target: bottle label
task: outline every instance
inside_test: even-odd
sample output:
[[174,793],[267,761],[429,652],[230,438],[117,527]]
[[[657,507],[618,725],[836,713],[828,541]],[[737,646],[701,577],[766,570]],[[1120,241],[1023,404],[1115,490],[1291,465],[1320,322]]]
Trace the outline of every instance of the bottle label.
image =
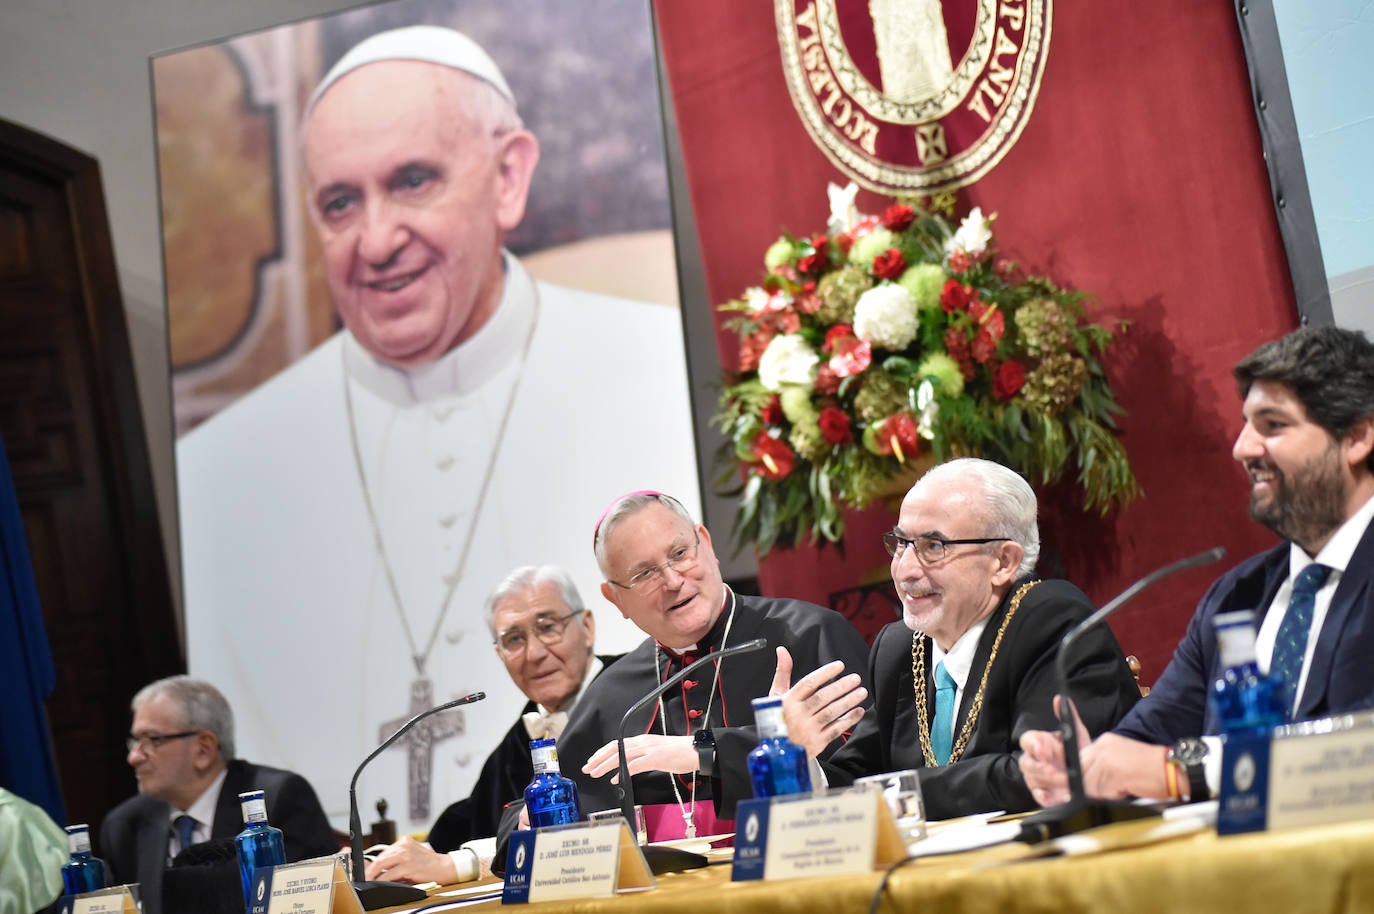
[[265,799],[260,795],[252,798],[243,800],[242,805],[243,818],[246,825],[258,822],[267,822]]
[[69,830],[69,847],[71,853],[89,853],[91,850],[91,843],[89,832],[85,827],[79,829]]
[[550,745],[535,748],[531,750],[532,763],[535,774],[550,773],[557,774],[561,773],[559,766],[556,746]]
[[760,706],[755,706],[755,722],[760,738],[788,737],[788,731],[780,701],[779,703]]
[[1255,631],[1251,624],[1242,624],[1219,626],[1217,630],[1217,640],[1222,666],[1227,668],[1256,663]]

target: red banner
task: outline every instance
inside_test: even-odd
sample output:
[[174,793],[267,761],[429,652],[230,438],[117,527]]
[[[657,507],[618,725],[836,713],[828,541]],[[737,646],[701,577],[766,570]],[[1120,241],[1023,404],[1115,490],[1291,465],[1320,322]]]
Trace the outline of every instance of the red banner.
[[[981,107],[990,115],[1010,107],[1020,84],[1026,109],[983,173],[958,192],[960,214],[975,206],[995,214],[1000,252],[1031,272],[1094,294],[1091,314],[1131,321],[1107,357],[1107,372],[1127,415],[1120,435],[1145,494],[1103,521],[1074,509],[1068,488],[1041,491],[1043,574],[1068,576],[1100,603],[1152,568],[1213,545],[1227,546],[1231,563],[1272,543],[1274,537],[1247,518],[1243,475],[1229,455],[1241,408],[1228,370],[1255,345],[1294,329],[1296,314],[1253,113],[1242,48],[1231,6],[1179,0],[1123,5],[1002,0],[987,35],[979,39],[971,2],[944,4],[951,81],[966,89],[947,123],[962,125],[922,144],[915,113],[896,110],[893,120],[856,124],[857,104],[846,115],[827,78],[849,94],[883,79],[875,66],[862,63],[864,28],[843,30],[856,73],[810,73],[811,100],[793,98],[785,76],[789,43],[804,44],[811,17],[841,9],[848,22],[883,4],[658,0],[655,5],[711,300],[723,303],[763,277],[762,253],[784,231],[806,235],[826,225],[826,183],[852,180],[841,157],[814,141],[805,118],[849,131],[850,149],[870,141],[876,155],[916,175],[931,154],[953,159],[976,141]],[[886,571],[886,557],[878,537],[896,514],[876,508],[850,517],[843,557],[834,549],[773,552],[760,563],[762,590],[827,603],[830,593]],[[1161,584],[1118,614],[1112,625],[1126,650],[1142,658],[1146,682],[1159,675],[1208,581],[1222,565]],[[995,58],[966,73],[966,50],[981,39]],[[734,365],[737,343],[716,319],[722,364]],[[859,195],[860,210],[879,213],[887,197],[870,191]],[[1027,24],[1036,9],[1043,11],[1043,34],[1035,45]],[[886,128],[907,116],[907,139]]]

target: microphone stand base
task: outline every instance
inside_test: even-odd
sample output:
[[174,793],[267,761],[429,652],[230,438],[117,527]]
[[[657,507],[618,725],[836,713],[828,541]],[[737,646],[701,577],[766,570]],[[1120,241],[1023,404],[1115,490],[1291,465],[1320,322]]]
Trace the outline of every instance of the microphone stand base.
[[351,883],[364,911],[370,911],[423,900],[429,896],[425,890],[410,885],[395,882],[374,881],[358,881]]
[[640,849],[653,874],[660,875],[708,866],[708,859],[703,855],[672,847],[653,845],[642,845]]
[[1161,807],[1157,805],[1146,805],[1125,801],[1094,801],[1072,800],[1063,804],[1045,809],[1020,821],[1023,830],[1017,840],[1030,844],[1034,844],[1108,824],[1161,816]]

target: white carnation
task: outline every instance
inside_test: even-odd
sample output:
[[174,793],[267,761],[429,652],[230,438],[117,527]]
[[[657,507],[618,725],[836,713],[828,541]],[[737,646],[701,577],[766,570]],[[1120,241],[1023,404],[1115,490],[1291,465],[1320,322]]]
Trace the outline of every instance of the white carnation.
[[874,287],[863,293],[856,303],[853,327],[856,337],[876,347],[894,351],[904,350],[915,338],[918,327],[917,307],[914,299],[903,286],[885,283]]
[[945,247],[947,253],[961,251],[976,257],[985,251],[992,238],[991,225],[991,218],[984,218],[980,207],[975,207],[962,221],[954,236],[947,241]]
[[778,392],[784,384],[794,384],[810,386],[813,382],[813,373],[819,360],[818,356],[802,336],[793,334],[775,336],[761,355],[758,370],[759,381],[765,388]]

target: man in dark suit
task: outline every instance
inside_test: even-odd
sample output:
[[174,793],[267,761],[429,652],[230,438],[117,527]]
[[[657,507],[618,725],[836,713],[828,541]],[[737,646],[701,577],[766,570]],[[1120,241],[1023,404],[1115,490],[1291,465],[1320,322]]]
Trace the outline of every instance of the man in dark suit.
[[[1260,667],[1281,675],[1291,719],[1300,720],[1374,707],[1374,471],[1374,346],[1359,332],[1327,326],[1301,329],[1248,355],[1233,369],[1243,400],[1244,423],[1232,451],[1250,479],[1250,515],[1286,540],[1276,548],[1248,559],[1215,582],[1201,601],[1174,656],[1150,694],[1113,730],[1083,750],[1084,786],[1089,795],[1110,798],[1133,796],[1202,800],[1215,793],[1219,780],[1216,720],[1206,699],[1209,686],[1222,673],[1213,622],[1218,613],[1251,608],[1259,615],[1256,650]],[[1022,769],[1042,805],[1066,799],[1061,743],[1056,733],[1032,733],[1023,738]]]
[[495,835],[505,806],[520,797],[534,775],[529,747],[531,739],[561,736],[569,713],[587,684],[618,658],[594,656],[595,617],[582,600],[568,572],[558,566],[523,566],[509,573],[486,598],[485,613],[495,648],[513,681],[529,699],[521,715],[487,759],[470,796],[450,805],[438,818],[428,836],[427,847],[405,836],[379,855],[368,867],[368,878],[417,883],[432,881],[447,884],[478,878],[482,858],[491,856],[465,844]]
[[[1035,806],[1015,759],[1018,738],[1028,730],[1052,725],[1052,696],[1058,691],[1053,661],[1062,635],[1094,611],[1091,601],[1067,580],[1038,580],[1033,573],[1040,551],[1035,493],[1020,475],[991,461],[964,457],[931,469],[904,497],[896,529],[884,536],[904,620],[886,625],[870,650],[869,675],[875,699],[844,746],[820,766],[833,787],[860,776],[913,768],[919,772],[928,818],[941,819],[989,810],[1023,811]],[[791,663],[781,650],[773,693],[782,695],[791,738],[814,754],[851,723],[863,691],[839,664],[829,664],[788,687]],[[1117,641],[1105,626],[1082,637],[1070,658],[1069,675],[1075,694],[1085,696],[1080,709],[1094,734],[1116,723],[1140,695]]]
[[339,844],[310,784],[299,775],[234,758],[233,713],[225,697],[208,682],[177,675],[145,686],[134,698],[128,758],[138,782],[139,795],[123,802],[107,815],[101,827],[99,846],[117,883],[140,883],[144,914],[164,914],[164,872],[172,859],[193,844],[232,838],[244,827],[238,793],[259,789],[264,790],[269,823],[283,831],[288,863],[337,852]]

